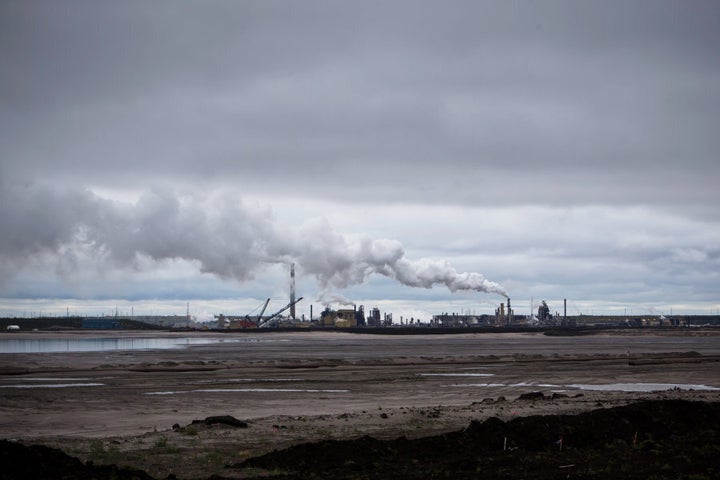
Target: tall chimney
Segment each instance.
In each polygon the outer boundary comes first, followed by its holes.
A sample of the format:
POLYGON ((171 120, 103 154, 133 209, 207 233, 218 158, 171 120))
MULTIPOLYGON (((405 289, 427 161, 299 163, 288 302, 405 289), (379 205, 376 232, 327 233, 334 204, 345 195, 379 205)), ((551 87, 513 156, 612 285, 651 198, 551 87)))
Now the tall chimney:
POLYGON ((509 325, 512 319, 513 315, 512 316, 511 302, 509 297, 508 296, 507 303, 507 318, 506 325, 509 325))
POLYGON ((295 289, 295 268, 294 263, 291 263, 290 272, 291 279, 290 292, 290 301, 291 305, 290 310, 290 317, 294 320, 296 316, 295 305, 295 298, 296 294, 295 289))
POLYGON ((566 319, 567 313, 567 299, 564 299, 564 314, 563 318, 566 319))

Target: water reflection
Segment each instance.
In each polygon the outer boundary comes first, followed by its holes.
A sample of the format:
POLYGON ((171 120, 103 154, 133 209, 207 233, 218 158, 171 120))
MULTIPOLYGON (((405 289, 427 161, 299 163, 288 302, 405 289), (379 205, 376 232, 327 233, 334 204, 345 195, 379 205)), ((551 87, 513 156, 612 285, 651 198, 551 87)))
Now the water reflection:
POLYGON ((301 389, 279 388, 218 388, 216 389, 198 389, 183 391, 164 391, 148 392, 144 395, 173 395, 195 393, 246 393, 250 392, 255 393, 339 393, 349 393, 349 390, 341 389, 301 389))
POLYGON ((195 345, 218 343, 228 343, 247 342, 252 343, 265 340, 247 338, 243 339, 229 339, 206 337, 180 337, 176 338, 110 338, 44 339, 0 339, 0 353, 51 353, 74 352, 93 352, 104 351, 174 349, 195 345))
POLYGON ((4 385, 0 385, 0 388, 30 389, 55 388, 87 387, 102 386, 106 384, 100 383, 65 383, 63 384, 57 383, 55 384, 24 384, 4 385))
MULTIPOLYGON (((558 388, 599 391, 646 392, 663 391, 676 389, 685 390, 720 391, 720 388, 711 386, 696 384, 653 383, 624 383, 602 384, 577 384, 561 385, 530 382, 521 382, 519 383, 485 383, 457 384, 449 385, 450 387, 465 388, 479 387, 484 388, 521 387, 519 388, 530 387, 558 388)), ((552 390, 556 392, 564 392, 568 390, 552 390)))
POLYGON ((705 385, 689 384, 657 383, 616 383, 612 384, 573 384, 566 386, 583 390, 598 391, 611 391, 634 392, 644 392, 663 391, 676 389, 685 390, 719 391, 720 388, 705 385))

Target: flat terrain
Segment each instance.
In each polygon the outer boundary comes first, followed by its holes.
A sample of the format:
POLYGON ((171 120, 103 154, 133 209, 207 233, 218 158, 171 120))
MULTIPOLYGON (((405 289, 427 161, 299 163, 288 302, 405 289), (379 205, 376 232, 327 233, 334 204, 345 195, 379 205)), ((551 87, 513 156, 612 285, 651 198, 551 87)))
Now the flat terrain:
POLYGON ((445 335, 368 335, 328 332, 270 333, 153 333, 135 332, 17 333, 0 335, 0 339, 108 339, 189 338, 216 339, 220 341, 174 349, 0 354, 0 429, 3 438, 57 447, 84 460, 121 464, 146 470, 155 477, 206 478, 217 472, 227 477, 249 473, 226 470, 222 467, 277 449, 309 441, 355 438, 365 435, 388 439, 404 435, 411 439, 463 428, 472 421, 497 416, 503 420, 543 413, 574 413, 624 404, 640 399, 679 399, 720 402, 720 330, 613 331, 581 336, 548 336, 541 333, 493 333, 445 335), (217 415, 229 415, 248 422, 248 428, 189 425, 191 421, 217 415), (542 391, 545 397, 534 401, 520 399, 521 394, 542 391))

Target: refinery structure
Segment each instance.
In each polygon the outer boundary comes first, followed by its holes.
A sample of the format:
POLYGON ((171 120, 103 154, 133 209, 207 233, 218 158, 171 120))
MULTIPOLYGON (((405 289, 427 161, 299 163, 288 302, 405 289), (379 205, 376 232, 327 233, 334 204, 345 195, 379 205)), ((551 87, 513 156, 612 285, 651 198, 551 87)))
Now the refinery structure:
POLYGON ((353 309, 343 309, 333 310, 327 305, 316 318, 313 312, 313 305, 310 305, 310 316, 308 320, 303 314, 299 319, 296 315, 296 306, 304 297, 296 298, 295 279, 295 271, 294 264, 290 264, 290 292, 289 303, 279 310, 271 314, 264 316, 271 298, 265 301, 257 316, 248 314, 244 316, 236 316, 220 314, 215 316, 216 325, 217 329, 241 329, 283 327, 287 328, 298 327, 327 327, 350 328, 369 326, 374 327, 383 327, 392 325, 392 313, 381 314, 377 307, 371 309, 366 317, 364 306, 353 305, 353 309), (285 317, 281 314, 288 312, 285 317))
POLYGON ((456 313, 435 315, 426 323, 414 318, 405 319, 401 316, 398 323, 393 323, 392 313, 381 313, 379 308, 374 307, 366 314, 364 305, 353 305, 353 308, 332 310, 328 305, 316 317, 313 312, 313 305, 310 305, 310 318, 296 318, 295 307, 304 297, 296 298, 294 265, 290 264, 290 290, 289 303, 274 313, 264 316, 270 301, 269 298, 265 301, 257 316, 248 314, 244 316, 236 316, 220 314, 215 316, 216 328, 224 330, 282 327, 286 328, 301 327, 322 327, 347 328, 370 327, 411 326, 448 327, 452 328, 463 327, 571 326, 575 326, 575 321, 567 318, 567 303, 565 299, 562 318, 559 313, 551 314, 547 303, 543 300, 538 307, 536 316, 532 311, 529 316, 516 315, 511 305, 511 299, 507 298, 505 303, 500 303, 494 315, 465 315, 456 313), (289 310, 287 317, 281 315, 289 310))
POLYGON ((215 315, 218 329, 234 329, 280 327, 331 327, 340 328, 408 326, 406 327, 518 327, 528 326, 547 327, 553 326, 563 327, 576 325, 575 319, 567 317, 565 307, 563 315, 550 313, 550 308, 546 302, 542 301, 537 310, 537 315, 519 315, 515 313, 509 298, 496 309, 494 315, 486 314, 477 315, 473 314, 446 313, 435 315, 428 321, 412 318, 399 317, 398 322, 394 323, 392 313, 381 313, 379 308, 373 307, 366 314, 364 305, 355 305, 351 308, 334 310, 327 305, 316 317, 313 313, 313 305, 310 306, 310 318, 295 318, 293 313, 284 317, 280 315, 300 301, 302 297, 291 302, 276 313, 263 317, 269 298, 265 303, 259 316, 246 315, 242 317, 237 316, 215 315))
POLYGON ((567 317, 567 300, 563 300, 563 314, 556 313, 552 314, 546 301, 541 301, 536 314, 533 310, 533 303, 531 299, 531 315, 516 314, 511 304, 511 299, 507 298, 506 303, 500 303, 493 315, 484 314, 478 315, 441 314, 433 316, 431 325, 435 326, 458 327, 476 326, 501 327, 534 326, 555 327, 576 326, 576 319, 567 317))
POLYGON ((215 316, 218 329, 276 328, 309 327, 335 327, 339 328, 372 327, 387 327, 392 325, 392 313, 381 313, 378 307, 371 308, 366 317, 364 306, 353 306, 353 308, 332 310, 329 306, 324 308, 316 317, 313 313, 313 305, 310 306, 310 318, 305 318, 304 314, 299 318, 294 317, 292 312, 286 316, 280 315, 303 299, 301 297, 273 314, 265 316, 261 314, 257 316, 235 316, 220 314, 215 316))

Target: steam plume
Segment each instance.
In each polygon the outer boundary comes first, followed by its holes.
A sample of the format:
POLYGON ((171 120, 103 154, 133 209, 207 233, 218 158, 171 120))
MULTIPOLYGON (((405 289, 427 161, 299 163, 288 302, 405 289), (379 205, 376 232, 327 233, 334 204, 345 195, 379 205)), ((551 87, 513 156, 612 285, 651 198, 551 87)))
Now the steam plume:
POLYGON ((407 260, 402 244, 395 240, 373 239, 367 236, 346 236, 335 232, 325 220, 312 220, 300 226, 297 232, 280 231, 269 208, 245 204, 226 194, 214 194, 207 198, 180 197, 171 191, 158 189, 145 193, 136 204, 126 204, 102 199, 89 190, 71 191, 36 185, 23 185, 1 189, 0 194, 0 220, 5 233, 0 238, 0 255, 5 276, 37 256, 57 256, 58 265, 71 266, 79 258, 91 258, 103 266, 144 268, 148 259, 155 261, 183 259, 196 263, 200 271, 242 281, 250 280, 266 264, 295 262, 302 273, 314 276, 323 290, 344 288, 365 282, 370 275, 380 274, 411 287, 431 288, 442 284, 451 291, 470 290, 508 295, 500 285, 486 279, 479 273, 459 273, 445 260, 423 259, 407 260))

